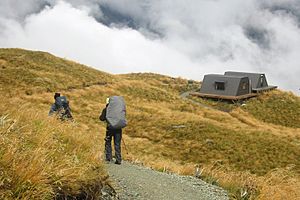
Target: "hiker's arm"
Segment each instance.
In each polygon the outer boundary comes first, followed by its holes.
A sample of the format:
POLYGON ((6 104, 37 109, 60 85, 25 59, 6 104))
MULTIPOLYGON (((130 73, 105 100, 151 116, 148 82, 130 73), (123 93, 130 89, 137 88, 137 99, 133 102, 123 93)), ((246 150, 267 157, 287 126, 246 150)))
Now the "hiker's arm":
POLYGON ((72 111, 70 107, 69 101, 67 101, 67 107, 69 112, 71 112, 72 111))
POLYGON ((55 104, 52 104, 49 112, 48 116, 50 116, 56 112, 57 111, 56 108, 55 104))
POLYGON ((105 121, 106 119, 106 109, 105 107, 102 111, 101 116, 100 114, 99 118, 101 121, 105 121))

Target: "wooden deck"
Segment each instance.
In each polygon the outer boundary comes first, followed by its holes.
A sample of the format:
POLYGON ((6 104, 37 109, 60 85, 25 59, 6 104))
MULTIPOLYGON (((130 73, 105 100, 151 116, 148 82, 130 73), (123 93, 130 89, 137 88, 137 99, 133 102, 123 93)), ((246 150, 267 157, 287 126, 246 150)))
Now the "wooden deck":
POLYGON ((260 93, 265 92, 276 89, 278 87, 276 86, 267 86, 269 87, 258 88, 254 88, 252 89, 254 93, 255 92, 260 93))
POLYGON ((196 92, 190 93, 191 96, 194 96, 207 98, 220 99, 229 100, 233 100, 233 101, 246 99, 251 98, 259 95, 257 93, 245 94, 247 95, 233 96, 217 95, 211 94, 207 94, 196 92))

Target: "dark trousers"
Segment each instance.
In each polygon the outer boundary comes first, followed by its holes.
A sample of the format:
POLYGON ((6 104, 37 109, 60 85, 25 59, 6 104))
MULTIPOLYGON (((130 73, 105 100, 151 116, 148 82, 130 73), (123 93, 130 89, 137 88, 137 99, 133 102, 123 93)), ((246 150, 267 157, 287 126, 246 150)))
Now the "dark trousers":
POLYGON ((106 129, 105 146, 105 154, 107 162, 112 160, 112 148, 111 143, 113 137, 114 140, 114 147, 116 160, 117 162, 121 162, 122 159, 121 154, 121 145, 122 133, 122 129, 112 129, 108 128, 106 129))

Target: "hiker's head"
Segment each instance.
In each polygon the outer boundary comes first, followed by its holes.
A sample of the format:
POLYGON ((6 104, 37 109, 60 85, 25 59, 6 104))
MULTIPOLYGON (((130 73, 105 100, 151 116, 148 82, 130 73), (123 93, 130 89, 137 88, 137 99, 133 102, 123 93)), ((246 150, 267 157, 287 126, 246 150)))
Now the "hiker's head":
POLYGON ((60 93, 55 93, 54 97, 55 101, 57 97, 60 97, 60 93))
POLYGON ((109 98, 106 98, 106 104, 109 104, 109 98))

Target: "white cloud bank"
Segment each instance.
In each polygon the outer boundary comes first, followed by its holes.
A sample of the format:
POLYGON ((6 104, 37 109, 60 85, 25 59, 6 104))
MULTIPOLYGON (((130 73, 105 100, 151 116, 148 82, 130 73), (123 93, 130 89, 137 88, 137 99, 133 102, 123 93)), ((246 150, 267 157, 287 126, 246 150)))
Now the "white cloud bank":
POLYGON ((0 47, 15 47, 47 51, 62 57, 66 57, 108 72, 116 73, 139 72, 154 72, 200 80, 205 73, 222 73, 229 70, 260 72, 265 72, 270 83, 299 94, 300 82, 299 76, 300 72, 300 11, 291 8, 300 8, 300 3, 294 0, 274 1, 238 0, 219 1, 205 0, 142 1, 128 0, 93 0, 87 1, 75 0, 63 1, 47 0, 43 1, 33 0, 28 1, 12 0, 5 0, 0 3, 0 47), (137 25, 134 29, 118 25, 107 26, 99 22, 104 17, 100 5, 108 7, 112 11, 116 12, 133 20, 137 25), (18 3, 18 7, 11 3, 18 3))

